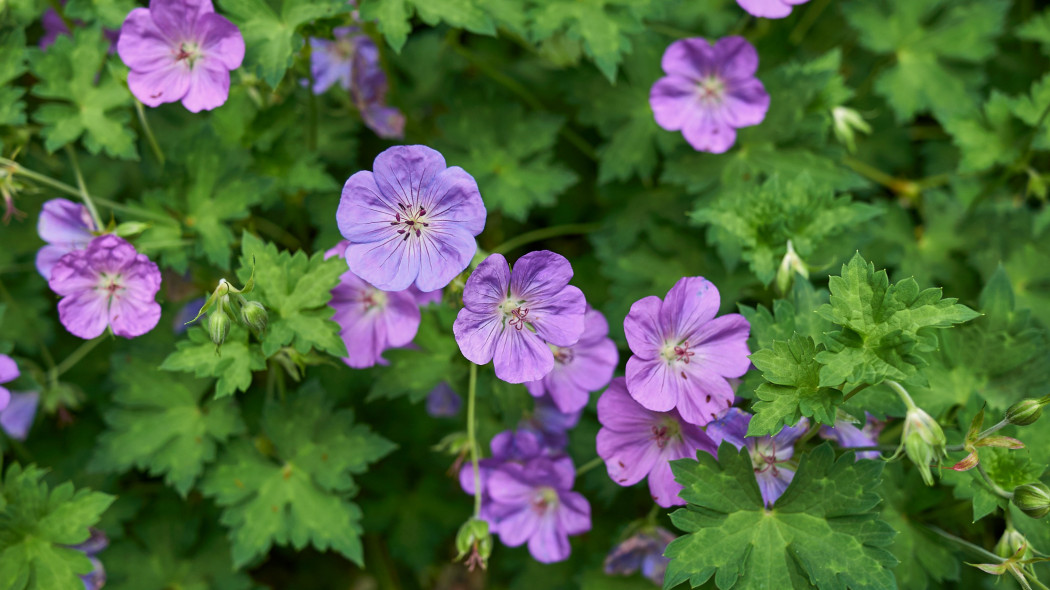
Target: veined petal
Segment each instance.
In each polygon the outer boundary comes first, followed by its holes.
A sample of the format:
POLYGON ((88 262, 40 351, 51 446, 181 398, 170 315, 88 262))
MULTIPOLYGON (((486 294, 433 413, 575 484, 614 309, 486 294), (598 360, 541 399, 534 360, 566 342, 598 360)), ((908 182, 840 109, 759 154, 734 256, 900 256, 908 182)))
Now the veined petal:
POLYGON ((420 261, 418 256, 414 256, 410 249, 405 247, 405 240, 395 234, 393 238, 388 238, 383 241, 362 244, 352 242, 346 253, 348 264, 351 271, 374 286, 385 291, 400 291, 408 288, 418 277, 420 261))
POLYGON ((396 201, 382 194, 375 180, 374 174, 369 171, 359 171, 351 176, 344 185, 336 215, 337 226, 344 238, 354 243, 368 243, 385 240, 396 234, 396 228, 392 229, 397 209, 396 201))
POLYGON ((107 297, 93 290, 81 290, 66 296, 58 303, 59 319, 69 332, 78 337, 87 340, 100 336, 105 331, 109 314, 109 303, 107 297))
POLYGON ((128 85, 135 97, 148 106, 155 107, 161 104, 181 100, 189 90, 192 76, 185 66, 173 61, 168 65, 148 71, 131 70, 128 75, 128 85))
POLYGON ((659 323, 666 331, 680 339, 687 339, 715 317, 720 305, 720 296, 716 287, 709 281, 701 277, 683 277, 669 291, 660 308, 659 323))
POLYGON ((492 360, 496 350, 496 342, 499 336, 505 329, 501 316, 495 313, 478 313, 463 307, 459 312, 453 326, 454 336, 463 355, 472 362, 481 366, 492 360))
POLYGON ((630 349, 634 355, 643 359, 653 359, 657 358, 664 343, 665 331, 660 322, 661 300, 655 296, 649 296, 636 301, 632 306, 624 321, 624 332, 630 349))
MULTIPOLYGON (((387 149, 376 157, 373 166, 377 184, 381 191, 389 200, 406 204, 417 204, 420 192, 434 181, 435 177, 447 167, 443 156, 437 151, 421 144, 411 146, 397 146, 387 149)), ((354 237, 346 236, 353 242, 354 237)))
POLYGON ((548 346, 535 334, 526 329, 519 330, 508 326, 497 335, 493 358, 495 375, 507 383, 521 383, 541 379, 552 370, 554 363, 553 354, 548 346))

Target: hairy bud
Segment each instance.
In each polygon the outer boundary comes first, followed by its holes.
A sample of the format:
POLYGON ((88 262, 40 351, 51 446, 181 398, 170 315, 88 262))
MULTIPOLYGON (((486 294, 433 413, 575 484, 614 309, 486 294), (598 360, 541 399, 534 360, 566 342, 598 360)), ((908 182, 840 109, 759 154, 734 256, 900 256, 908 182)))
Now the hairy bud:
POLYGON ((1014 489, 1012 501, 1019 508, 1027 515, 1037 519, 1042 518, 1050 512, 1050 489, 1044 484, 1040 482, 1019 485, 1014 489))
POLYGON ((946 438, 940 425, 927 413, 920 408, 914 407, 907 411, 902 437, 905 452, 909 458, 919 469, 925 483, 930 486, 934 484, 930 466, 935 463, 939 463, 942 458, 946 456, 946 438))
POLYGON ((488 522, 472 517, 465 522, 460 528, 455 539, 456 548, 458 552, 457 561, 468 555, 466 563, 469 569, 473 570, 476 565, 484 569, 491 554, 493 544, 488 522))
POLYGON ((220 308, 209 313, 209 323, 208 327, 211 340, 218 346, 222 345, 229 333, 231 326, 231 322, 228 316, 220 308))
POLYGON ((1041 416, 1043 404, 1042 400, 1026 399, 1012 405, 1006 412, 1004 419, 1011 424, 1021 426, 1027 426, 1037 421, 1041 416))
POLYGON ((262 304, 256 301, 248 301, 241 306, 241 318, 244 324, 248 326, 254 333, 258 334, 265 331, 268 320, 268 316, 267 312, 262 304))

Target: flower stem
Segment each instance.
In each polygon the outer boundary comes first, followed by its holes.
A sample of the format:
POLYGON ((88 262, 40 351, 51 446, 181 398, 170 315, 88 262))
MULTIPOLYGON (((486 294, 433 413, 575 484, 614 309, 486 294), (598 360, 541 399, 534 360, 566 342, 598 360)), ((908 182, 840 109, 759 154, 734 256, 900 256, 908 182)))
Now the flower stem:
POLYGON ((990 559, 992 563, 1001 563, 1005 560, 1001 557, 961 538, 951 534, 933 525, 925 525, 919 524, 928 530, 980 556, 985 559, 990 559))
POLYGON ((868 387, 869 387, 869 384, 861 384, 856 387, 846 394, 843 398, 843 402, 847 401, 868 387))
POLYGON ((482 501, 480 477, 478 445, 476 438, 475 423, 477 368, 476 364, 470 362, 468 391, 467 428, 474 485, 474 517, 479 519, 482 501))
POLYGON ((906 390, 898 382, 891 380, 886 380, 885 383, 893 389, 899 396, 906 406, 908 410, 915 410, 917 407, 913 400, 906 390))
POLYGON ((582 465, 576 472, 577 477, 578 477, 598 466, 603 464, 604 460, 600 457, 595 457, 595 458, 582 465))
POLYGON ((72 368, 106 338, 106 335, 101 335, 93 339, 82 342, 80 346, 64 359, 55 367, 50 371, 50 381, 55 382, 63 374, 72 368))
POLYGON ((586 234, 597 231, 601 227, 601 223, 584 223, 568 224, 539 229, 521 234, 493 248, 492 253, 507 253, 527 244, 563 235, 586 234))
POLYGON ((101 230, 104 226, 96 207, 91 197, 88 193, 84 182, 76 153, 71 145, 67 145, 66 150, 69 156, 78 188, 78 195, 84 202, 95 224, 97 230, 101 230))
POLYGON ((135 98, 133 101, 139 121, 140 121, 144 133, 152 151, 162 167, 165 163, 165 156, 154 135, 148 122, 142 103, 135 98))
POLYGON ((977 470, 991 490, 997 495, 1006 499, 1013 499, 1013 493, 1005 490, 993 481, 987 473, 984 467, 983 463, 978 462, 977 466, 977 470))

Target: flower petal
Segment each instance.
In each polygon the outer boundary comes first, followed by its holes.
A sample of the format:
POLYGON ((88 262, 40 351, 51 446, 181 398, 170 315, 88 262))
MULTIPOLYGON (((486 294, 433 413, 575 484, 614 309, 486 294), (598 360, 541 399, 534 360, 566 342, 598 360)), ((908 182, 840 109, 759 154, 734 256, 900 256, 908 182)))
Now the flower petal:
POLYGON ((687 503, 677 495, 684 487, 675 481, 669 461, 662 457, 654 466, 652 470, 648 475, 648 483, 652 499, 660 506, 666 508, 687 503))
POLYGON ((420 291, 426 292, 435 291, 443 288, 468 267, 478 247, 474 236, 460 227, 452 226, 450 227, 431 227, 408 245, 421 262, 415 285, 420 291))
POLYGON ((756 48, 744 38, 739 36, 729 36, 718 40, 713 49, 715 60, 718 64, 718 68, 723 78, 727 80, 741 80, 753 78, 758 69, 759 57, 756 48))
POLYGON ((152 70, 131 70, 128 75, 128 86, 137 99, 148 106, 155 107, 161 104, 181 100, 189 90, 192 76, 185 66, 173 61, 169 64, 152 70))
POLYGON ((4 354, 0 354, 0 384, 12 381, 20 376, 20 370, 19 370, 16 362, 9 356, 4 354))
POLYGON ((205 110, 212 110, 223 105, 228 99, 230 84, 230 73, 222 63, 214 63, 207 57, 203 57, 190 69, 190 76, 189 87, 182 101, 183 106, 191 112, 195 113, 205 110))
POLYGON ((718 64, 715 48, 705 39, 701 37, 676 40, 666 49, 661 61, 662 69, 669 75, 698 80, 715 72, 718 64))
POLYGON ((463 355, 472 362, 479 365, 484 365, 492 360, 496 350, 496 340, 504 330, 502 319, 499 315, 490 313, 478 313, 463 307, 459 312, 453 326, 454 336, 463 355))
POLYGON ((497 337, 493 358, 495 375, 504 382, 517 384, 541 379, 552 370, 554 363, 553 353, 540 337, 526 329, 505 328, 497 337))
MULTIPOLYGON (((395 146, 387 149, 376 157, 373 166, 376 182, 381 191, 390 201, 402 203, 406 205, 418 205, 420 193, 433 182, 439 173, 446 169, 445 160, 440 153, 426 146, 414 145, 410 146, 395 146)), ((353 242, 354 237, 346 236, 353 242)))
POLYGON ((39 399, 39 394, 35 392, 10 394, 10 399, 6 407, 0 413, 0 426, 8 436, 16 440, 25 440, 36 415, 39 399))
POLYGON ((687 379, 682 378, 679 371, 661 359, 645 360, 633 355, 627 362, 626 369, 626 377, 628 389, 632 398, 647 409, 659 412, 665 412, 674 409, 683 390, 691 385, 687 379))
POLYGON ((673 336, 679 339, 687 339, 694 344, 698 341, 690 337, 714 318, 720 306, 720 296, 716 287, 709 281, 701 277, 684 277, 677 281, 667 294, 661 306, 659 318, 660 325, 673 336))
POLYGON ((691 343, 695 343, 692 350, 696 353, 691 362, 707 371, 728 378, 737 378, 745 374, 751 365, 749 357, 750 352, 747 343, 750 331, 750 323, 741 314, 730 314, 713 319, 690 336, 691 343))
POLYGON ((662 303, 657 296, 649 296, 636 301, 632 306, 624 321, 624 331, 630 350, 638 357, 642 359, 652 359, 657 358, 664 343, 665 331, 660 323, 660 310, 662 303))
POLYGON ((172 50, 176 47, 177 41, 171 38, 156 25, 149 9, 145 8, 135 8, 127 16, 122 26, 117 44, 117 52, 123 63, 133 70, 149 72, 170 67, 175 63, 172 50))
POLYGON ((667 76, 656 81, 650 91, 649 101, 655 120, 660 127, 669 131, 680 131, 694 115, 696 111, 705 107, 698 101, 697 86, 695 82, 686 78, 675 76, 667 76))
POLYGON ((510 268, 505 258, 500 254, 492 254, 477 266, 465 283, 463 294, 463 303, 466 308, 476 312, 497 313, 500 306, 507 297, 511 278, 510 268))
POLYGON ((539 520, 536 531, 529 539, 528 548, 532 557, 541 563, 552 563, 567 559, 571 551, 567 534, 560 528, 557 514, 549 513, 539 520))
POLYGON ((109 314, 108 298, 92 290, 81 290, 66 296, 58 304, 59 317, 61 322, 71 334, 86 340, 95 338, 103 334, 106 328, 109 314))
POLYGON ((405 241, 399 236, 395 234, 392 238, 388 238, 383 241, 367 243, 352 243, 345 252, 350 270, 363 279, 383 291, 400 291, 408 288, 418 277, 421 259, 405 246, 405 241))
POLYGON ((451 221, 474 236, 481 233, 485 226, 487 213, 475 179, 459 166, 453 166, 441 171, 424 190, 419 203, 428 211, 427 217, 435 221, 451 221))
POLYGON ((217 68, 221 63, 221 68, 229 71, 241 67, 245 52, 245 43, 239 28, 223 16, 215 13, 201 15, 196 24, 196 31, 203 57, 197 64, 205 60, 209 62, 219 62, 209 66, 217 68))

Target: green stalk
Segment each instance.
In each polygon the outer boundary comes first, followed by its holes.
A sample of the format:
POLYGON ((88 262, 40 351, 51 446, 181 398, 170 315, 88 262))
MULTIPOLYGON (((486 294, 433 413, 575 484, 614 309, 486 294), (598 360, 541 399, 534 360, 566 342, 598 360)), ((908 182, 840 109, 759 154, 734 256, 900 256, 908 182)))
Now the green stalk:
POLYGON ((467 429, 474 485, 474 518, 480 518, 482 500, 480 478, 478 445, 475 428, 477 365, 470 362, 468 393, 467 429))
POLYGON ((584 223, 568 224, 539 229, 521 234, 493 248, 492 253, 506 253, 533 242, 565 235, 584 234, 593 233, 601 228, 601 223, 584 223))
POLYGON ((84 202, 91 216, 95 223, 96 229, 101 230, 104 226, 100 216, 91 197, 88 193, 84 182, 75 151, 71 145, 67 145, 66 150, 69 156, 73 169, 78 188, 78 195, 84 202))
POLYGON ((154 135, 149 124, 142 104, 138 99, 133 100, 138 118, 141 124, 148 143, 161 166, 165 165, 165 156, 154 135))

